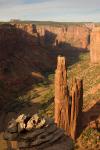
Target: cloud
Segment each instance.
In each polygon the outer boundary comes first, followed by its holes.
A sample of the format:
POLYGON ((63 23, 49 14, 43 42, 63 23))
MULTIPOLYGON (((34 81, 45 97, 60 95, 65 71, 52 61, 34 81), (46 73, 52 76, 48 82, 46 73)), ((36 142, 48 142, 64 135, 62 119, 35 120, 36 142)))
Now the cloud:
POLYGON ((19 0, 7 0, 9 1, 5 0, 0 0, 0 9, 5 8, 7 8, 9 5, 11 7, 17 4, 20 4, 21 1, 19 0))
POLYGON ((17 18, 25 20, 27 19, 30 20, 54 20, 58 21, 62 20, 66 21, 70 20, 74 21, 74 20, 78 21, 83 19, 84 20, 88 20, 88 19, 100 21, 100 0, 0 0, 0 20, 8 20, 12 18, 17 18))

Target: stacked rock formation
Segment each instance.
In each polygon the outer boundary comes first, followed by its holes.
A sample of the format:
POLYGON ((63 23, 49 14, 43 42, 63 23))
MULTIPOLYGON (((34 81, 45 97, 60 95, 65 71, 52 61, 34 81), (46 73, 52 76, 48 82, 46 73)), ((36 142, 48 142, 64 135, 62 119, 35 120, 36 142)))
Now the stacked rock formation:
POLYGON ((64 57, 60 57, 59 55, 58 60, 58 62, 56 71, 55 76, 55 123, 57 123, 58 127, 64 128, 66 131, 68 135, 69 131, 69 109, 68 102, 67 98, 68 100, 67 93, 68 95, 67 82, 67 75, 66 66, 66 62, 64 57))
POLYGON ((31 117, 28 115, 21 114, 15 121, 14 119, 9 122, 8 127, 5 133, 4 132, 4 137, 6 140, 13 141, 17 141, 18 145, 17 143, 19 149, 23 150, 27 148, 27 149, 32 148, 32 150, 35 148, 40 148, 40 149, 49 145, 60 139, 60 138, 64 136, 64 131, 61 129, 57 128, 56 124, 51 120, 40 117, 36 114, 31 117))
POLYGON ((56 71, 55 76, 55 122, 57 123, 58 127, 60 127, 64 129, 68 135, 70 135, 72 139, 76 139, 79 133, 79 131, 81 124, 82 107, 83 105, 83 81, 81 80, 76 80, 76 79, 72 81, 72 83, 71 90, 69 90, 67 83, 67 79, 66 62, 65 57, 58 56, 58 62, 56 71))
POLYGON ((91 62, 94 63, 100 63, 100 27, 96 27, 92 30, 91 35, 90 46, 90 50, 91 62))

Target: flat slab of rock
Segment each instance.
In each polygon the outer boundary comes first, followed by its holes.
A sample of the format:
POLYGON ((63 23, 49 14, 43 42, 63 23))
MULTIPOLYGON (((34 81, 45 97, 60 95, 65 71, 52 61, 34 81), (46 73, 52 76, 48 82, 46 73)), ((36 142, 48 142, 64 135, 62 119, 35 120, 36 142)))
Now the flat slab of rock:
MULTIPOLYGON (((44 150, 45 147, 48 147, 54 144, 60 140, 65 136, 64 131, 63 129, 58 128, 54 122, 50 119, 46 119, 42 117, 41 117, 36 114, 31 117, 28 115, 21 114, 17 119, 10 121, 9 125, 8 126, 7 130, 4 135, 4 138, 7 140, 12 141, 16 139, 16 142, 17 140, 19 150, 26 150, 24 149, 31 150, 44 150)), ((64 150, 63 148, 62 150, 64 150)))

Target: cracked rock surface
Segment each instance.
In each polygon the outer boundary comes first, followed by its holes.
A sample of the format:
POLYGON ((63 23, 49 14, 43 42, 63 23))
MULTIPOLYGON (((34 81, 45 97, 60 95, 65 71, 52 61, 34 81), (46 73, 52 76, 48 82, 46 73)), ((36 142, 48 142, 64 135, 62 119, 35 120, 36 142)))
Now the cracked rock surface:
MULTIPOLYGON (((8 140, 9 141, 17 141, 18 148, 22 150, 29 149, 39 149, 41 150, 46 148, 44 147, 49 147, 50 145, 55 144, 58 140, 58 142, 64 138, 65 136, 63 129, 58 128, 54 122, 53 121, 53 120, 42 117, 41 117, 37 114, 35 114, 32 116, 27 115, 23 114, 19 116, 18 117, 17 119, 13 119, 8 123, 8 127, 4 134, 4 139, 8 140)), ((66 148, 65 150, 67 150, 66 148)))

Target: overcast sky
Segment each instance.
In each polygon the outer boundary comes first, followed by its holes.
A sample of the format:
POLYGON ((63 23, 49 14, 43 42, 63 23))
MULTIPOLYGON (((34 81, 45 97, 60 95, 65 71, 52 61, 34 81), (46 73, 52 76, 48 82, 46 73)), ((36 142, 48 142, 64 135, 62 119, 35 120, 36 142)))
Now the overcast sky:
POLYGON ((4 21, 12 19, 33 20, 56 21, 78 21, 95 21, 100 22, 100 0, 0 0, 0 21, 2 20, 4 21))

